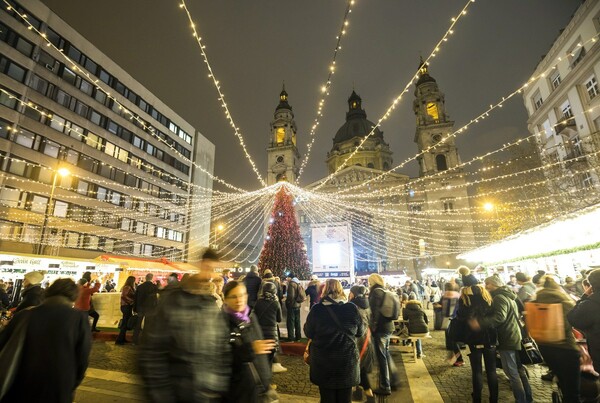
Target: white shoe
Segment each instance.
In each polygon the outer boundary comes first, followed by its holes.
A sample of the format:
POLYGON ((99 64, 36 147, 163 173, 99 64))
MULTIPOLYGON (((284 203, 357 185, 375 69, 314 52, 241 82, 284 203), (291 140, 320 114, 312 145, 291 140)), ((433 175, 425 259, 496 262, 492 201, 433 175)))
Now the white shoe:
POLYGON ((280 373, 285 372, 288 370, 279 363, 273 363, 272 366, 272 372, 275 373, 280 373))

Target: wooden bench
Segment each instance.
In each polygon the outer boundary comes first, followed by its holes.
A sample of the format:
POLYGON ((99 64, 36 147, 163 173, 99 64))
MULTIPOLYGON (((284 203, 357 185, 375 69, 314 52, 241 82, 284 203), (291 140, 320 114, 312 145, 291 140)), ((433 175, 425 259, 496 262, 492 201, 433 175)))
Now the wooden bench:
POLYGON ((416 362, 417 358, 416 340, 420 340, 423 347, 423 340, 432 336, 428 333, 414 334, 409 334, 407 331, 407 321, 399 320, 394 322, 394 331, 390 339, 390 350, 392 351, 396 350, 401 352, 412 353, 413 358, 413 362, 416 362), (409 345, 403 345, 403 343, 409 342, 409 345))

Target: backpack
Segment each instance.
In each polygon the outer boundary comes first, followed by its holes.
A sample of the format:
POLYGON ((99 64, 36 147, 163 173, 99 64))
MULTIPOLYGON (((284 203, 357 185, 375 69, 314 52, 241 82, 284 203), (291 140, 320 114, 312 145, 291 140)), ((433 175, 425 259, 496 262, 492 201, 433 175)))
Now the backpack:
POLYGON ((379 310, 380 314, 386 319, 391 320, 397 320, 400 314, 400 303, 398 295, 390 291, 384 290, 382 289, 383 293, 383 297, 382 304, 379 310))
POLYGON ((295 299, 297 303, 303 303, 306 299, 306 293, 303 287, 299 284, 297 284, 297 291, 295 299))
POLYGON ((525 305, 526 313, 525 317, 527 329, 533 339, 539 342, 549 344, 562 342, 566 339, 562 303, 551 304, 528 302, 525 305))

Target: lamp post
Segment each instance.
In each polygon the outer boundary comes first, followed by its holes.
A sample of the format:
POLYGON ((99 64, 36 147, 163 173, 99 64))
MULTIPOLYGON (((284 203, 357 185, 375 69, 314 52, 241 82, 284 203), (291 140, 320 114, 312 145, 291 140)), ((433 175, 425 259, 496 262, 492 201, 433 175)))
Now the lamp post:
POLYGON ((222 231, 224 228, 225 227, 221 224, 220 224, 214 227, 214 238, 213 249, 218 250, 217 239, 218 232, 222 231))
POLYGON ((42 225, 40 242, 37 246, 36 254, 41 255, 44 249, 44 245, 46 241, 46 234, 49 217, 54 211, 52 204, 58 176, 64 177, 70 174, 69 170, 66 168, 60 168, 54 172, 53 176, 53 180, 50 195, 46 207, 44 215, 44 220, 42 225))

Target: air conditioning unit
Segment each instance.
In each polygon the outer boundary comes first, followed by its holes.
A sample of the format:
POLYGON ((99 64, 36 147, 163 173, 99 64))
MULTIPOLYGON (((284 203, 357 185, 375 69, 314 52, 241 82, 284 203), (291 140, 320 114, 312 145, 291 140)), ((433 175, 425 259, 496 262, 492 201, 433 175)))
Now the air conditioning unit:
POLYGON ((54 66, 49 64, 45 64, 45 66, 48 70, 53 71, 54 71, 54 66))

